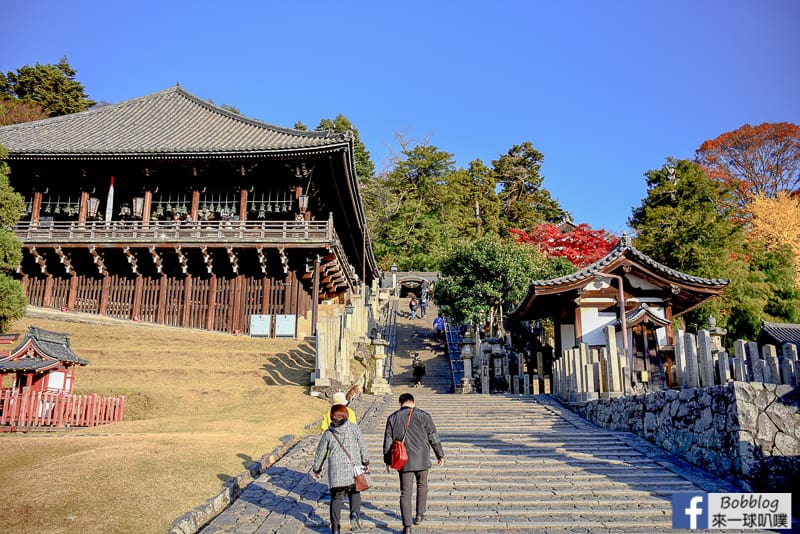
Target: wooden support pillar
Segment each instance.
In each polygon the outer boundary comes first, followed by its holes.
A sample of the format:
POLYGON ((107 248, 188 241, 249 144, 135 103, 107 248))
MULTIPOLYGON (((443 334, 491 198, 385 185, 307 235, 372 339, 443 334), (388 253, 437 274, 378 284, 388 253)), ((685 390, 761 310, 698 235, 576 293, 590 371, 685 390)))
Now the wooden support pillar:
POLYGON ((41 206, 43 197, 42 192, 38 191, 34 191, 33 194, 32 204, 31 219, 31 223, 38 223, 40 218, 41 206))
POLYGON ((298 316, 305 316, 307 309, 307 303, 305 299, 305 293, 303 284, 297 278, 296 289, 295 293, 297 301, 298 312, 298 316))
POLYGON ((168 280, 167 276, 162 274, 160 280, 159 294, 157 306, 156 323, 161 324, 165 324, 165 315, 167 304, 167 298, 168 280))
POLYGON ((88 209, 89 191, 81 191, 80 198, 78 218, 78 223, 82 226, 86 222, 88 215, 88 209))
POLYGON ((242 222, 247 221, 247 214, 248 190, 245 188, 240 189, 239 212, 239 217, 242 222))
POLYGON ((270 300, 271 294, 271 279, 266 275, 262 280, 263 287, 262 288, 262 300, 261 313, 265 315, 271 313, 271 304, 270 300))
POLYGON ((152 209, 152 191, 145 189, 143 197, 144 198, 143 203, 142 224, 147 226, 150 222, 152 209))
POLYGON ((141 304, 143 292, 143 277, 141 274, 137 274, 135 281, 133 300, 132 307, 132 314, 135 321, 139 319, 141 312, 141 304))
POLYGON ((191 300, 192 290, 192 275, 190 274, 185 275, 184 284, 183 307, 181 321, 181 326, 185 328, 190 326, 191 308, 192 298, 191 300))
POLYGON ((215 314, 217 291, 217 277, 212 275, 209 281, 208 303, 207 308, 207 318, 206 322, 208 330, 214 330, 215 314))
POLYGON ((47 308, 51 306, 53 289, 54 285, 54 280, 52 275, 48 274, 45 284, 45 288, 43 298, 43 307, 47 308))
POLYGON ((312 335, 317 336, 318 307, 319 303, 320 266, 320 257, 316 255, 314 263, 312 298, 312 335))
POLYGON ((284 304, 282 314, 292 314, 291 307, 291 276, 287 275, 284 282, 285 284, 283 290, 283 302, 284 304))
POLYGON ((102 281, 99 308, 99 315, 106 315, 108 306, 110 287, 111 279, 110 281, 110 276, 106 273, 103 277, 102 281))
POLYGON ((74 309, 75 303, 77 298, 77 294, 79 282, 79 277, 76 275, 72 275, 70 279, 69 290, 67 298, 66 307, 70 310, 74 309))
POLYGON ((192 221, 198 221, 200 201, 200 190, 192 190, 191 196, 191 200, 190 215, 192 221))
POLYGON ((231 280, 231 289, 228 296, 228 301, 225 331, 232 333, 235 328, 236 318, 238 310, 238 298, 237 298, 240 287, 239 281, 241 275, 237 275, 237 277, 231 280))

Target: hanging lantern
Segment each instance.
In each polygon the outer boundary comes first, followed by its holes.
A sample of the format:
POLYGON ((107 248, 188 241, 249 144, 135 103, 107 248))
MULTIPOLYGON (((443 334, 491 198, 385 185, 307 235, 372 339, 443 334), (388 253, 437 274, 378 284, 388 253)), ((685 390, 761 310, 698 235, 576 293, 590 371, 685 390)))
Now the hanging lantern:
POLYGON ((97 214, 99 208, 100 200, 94 197, 90 197, 87 203, 88 209, 88 213, 89 217, 95 217, 97 214))
POLYGON ((133 215, 136 217, 141 217, 143 214, 144 197, 135 197, 132 199, 133 207, 133 215))

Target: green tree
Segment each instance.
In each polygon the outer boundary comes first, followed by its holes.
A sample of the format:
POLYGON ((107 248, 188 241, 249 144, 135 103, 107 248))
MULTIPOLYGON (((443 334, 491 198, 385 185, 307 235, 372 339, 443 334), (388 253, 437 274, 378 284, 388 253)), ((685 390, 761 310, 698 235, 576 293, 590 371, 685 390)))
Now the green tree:
POLYGON ((441 278, 436 285, 434 297, 442 313, 458 323, 481 325, 488 321, 490 325, 500 325, 504 315, 523 300, 531 279, 548 279, 564 275, 574 271, 574 267, 562 258, 548 259, 534 247, 488 236, 476 241, 462 241, 457 243, 452 254, 441 265, 441 278))
POLYGON ((531 230, 538 224, 545 222, 556 222, 562 219, 566 214, 557 201, 551 197, 550 192, 542 187, 544 178, 540 174, 541 166, 544 159, 543 154, 534 148, 530 141, 512 146, 507 153, 492 162, 494 175, 497 184, 501 186, 499 197, 503 204, 502 214, 506 227, 513 227, 527 231, 531 230))
POLYGON ((23 212, 23 198, 10 187, 8 176, 8 166, 4 161, 7 156, 7 152, 4 147, 0 146, 0 332, 5 332, 11 322, 24 316, 25 312, 26 300, 21 283, 8 274, 20 264, 22 257, 22 244, 10 228, 17 223, 23 212))
POLYGON ((669 159, 663 168, 646 172, 647 196, 638 207, 634 209, 628 222, 630 227, 636 231, 634 245, 659 262, 686 273, 713 278, 724 277, 730 254, 741 251, 744 235, 740 225, 731 221, 729 206, 730 192, 724 185, 708 178, 698 166, 687 160, 669 159))
POLYGON ((381 211, 381 220, 373 234, 376 242, 376 254, 383 264, 397 263, 402 270, 436 270, 449 249, 443 218, 441 197, 442 189, 456 169, 453 155, 427 143, 413 146, 401 139, 402 153, 396 159, 392 168, 383 176, 378 178, 373 194, 381 194, 387 203, 381 211))
POLYGON ((464 238, 475 239, 488 235, 500 235, 502 226, 500 219, 501 203, 495 191, 495 181, 490 169, 479 159, 470 162, 468 169, 458 169, 442 178, 437 188, 443 227, 443 238, 449 242, 464 238))
POLYGON ((316 129, 318 131, 323 131, 330 130, 339 133, 352 132, 354 137, 353 142, 354 157, 356 165, 356 169, 357 175, 360 181, 368 180, 375 175, 375 166, 371 159, 370 153, 361 139, 358 131, 344 115, 340 114, 333 119, 322 119, 316 129))
POLYGON ((0 91, 4 99, 14 99, 27 103, 38 104, 48 117, 64 115, 87 110, 96 103, 87 97, 83 85, 75 79, 77 73, 70 65, 66 57, 62 57, 57 64, 52 64, 28 66, 21 67, 15 72, 10 71, 5 74, 0 73, 0 91))
POLYGON ((669 159, 663 168, 646 172, 648 195, 629 220, 629 225, 636 231, 635 246, 657 261, 682 272, 702 277, 730 279, 730 283, 722 295, 683 316, 687 326, 703 327, 712 314, 729 332, 728 340, 740 338, 753 339, 761 319, 791 321, 796 319, 800 304, 794 284, 794 265, 789 250, 768 251, 763 244, 754 240, 746 241, 744 228, 734 216, 735 205, 728 186, 707 177, 699 167, 690 161, 669 159))
POLYGON ((755 340, 761 327, 761 320, 795 323, 800 322, 800 293, 794 283, 795 271, 792 250, 786 245, 778 250, 768 250, 764 244, 758 241, 746 241, 743 256, 734 265, 737 269, 731 271, 732 280, 728 290, 718 299, 712 301, 705 306, 705 311, 716 316, 728 317, 725 325, 729 332, 727 340, 743 339, 755 340))

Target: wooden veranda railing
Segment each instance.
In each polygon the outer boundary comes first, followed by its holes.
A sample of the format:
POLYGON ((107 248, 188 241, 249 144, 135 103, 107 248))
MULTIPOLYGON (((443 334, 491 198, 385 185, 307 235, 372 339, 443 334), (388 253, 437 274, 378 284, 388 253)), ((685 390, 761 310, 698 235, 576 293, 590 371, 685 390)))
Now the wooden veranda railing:
POLYGON ((27 244, 74 243, 96 244, 123 243, 156 243, 160 242, 203 243, 222 241, 228 243, 287 243, 329 242, 337 239, 330 221, 202 221, 194 222, 154 221, 144 224, 139 221, 85 221, 51 221, 43 222, 19 221, 13 229, 17 237, 27 244))
POLYGON ((64 392, 30 391, 27 387, 21 390, 15 389, 0 390, 0 431, 21 431, 51 428, 80 427, 93 427, 98 425, 121 421, 123 416, 124 396, 116 397, 102 397, 95 394, 87 395, 75 395, 64 392))

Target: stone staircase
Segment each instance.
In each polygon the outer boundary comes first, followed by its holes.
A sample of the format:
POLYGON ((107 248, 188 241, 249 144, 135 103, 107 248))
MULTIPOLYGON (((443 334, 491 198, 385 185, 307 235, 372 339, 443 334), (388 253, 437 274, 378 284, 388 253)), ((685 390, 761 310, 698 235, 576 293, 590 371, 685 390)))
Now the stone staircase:
MULTIPOLYGON (((393 393, 390 397, 362 396, 354 403, 372 458, 374 486, 363 494, 362 522, 367 532, 400 532, 402 528, 399 510, 399 482, 396 472, 386 474, 382 461, 382 441, 386 417, 397 408, 397 396, 407 390, 415 396, 418 408, 428 411, 435 421, 445 449, 446 465, 433 467, 429 477, 429 499, 425 522, 413 529, 416 534, 456 531, 464 533, 515 532, 565 533, 602 532, 665 532, 671 530, 671 494, 682 492, 736 492, 732 486, 689 465, 632 434, 605 431, 585 421, 548 396, 480 395, 453 395, 448 361, 439 344, 432 337, 430 313, 424 321, 399 317, 393 393), (411 388, 411 352, 419 352, 428 369, 422 387, 411 388)), ((312 479, 309 471, 318 436, 308 436, 243 492, 242 496, 225 512, 204 529, 203 533, 329 532, 327 485, 312 479)), ((341 532, 350 530, 346 520, 341 532)))

